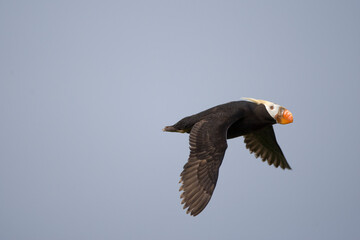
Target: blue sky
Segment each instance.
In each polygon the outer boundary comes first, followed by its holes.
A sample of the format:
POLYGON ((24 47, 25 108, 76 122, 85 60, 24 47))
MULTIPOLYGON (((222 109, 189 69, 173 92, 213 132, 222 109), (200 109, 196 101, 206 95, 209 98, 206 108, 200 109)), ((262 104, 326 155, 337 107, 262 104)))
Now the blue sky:
POLYGON ((360 191, 359 131, 360 27, 360 2, 352 1, 0 1, 0 8, 0 136, 0 239, 7 239, 237 239, 359 239, 360 191), (242 138, 230 140, 213 197, 205 210, 195 218, 185 214, 180 204, 179 175, 189 155, 188 135, 161 132, 163 127, 174 123, 183 117, 196 113, 218 104, 240 99, 242 97, 266 99, 287 107, 294 115, 294 124, 274 127, 279 144, 293 170, 285 171, 269 166, 248 153, 242 138))

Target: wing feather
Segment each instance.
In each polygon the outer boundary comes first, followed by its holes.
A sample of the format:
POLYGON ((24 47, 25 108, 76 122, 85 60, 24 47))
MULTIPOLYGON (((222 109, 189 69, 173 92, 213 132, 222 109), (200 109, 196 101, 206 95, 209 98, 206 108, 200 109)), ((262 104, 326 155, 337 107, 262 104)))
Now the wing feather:
POLYGON ((183 191, 181 195, 183 207, 185 210, 187 207, 187 212, 194 216, 198 215, 207 205, 211 198, 217 182, 219 169, 221 164, 227 147, 226 138, 227 127, 219 118, 202 120, 195 124, 191 130, 189 139, 190 145, 190 155, 188 161, 184 166, 184 168, 180 176, 182 185, 179 191, 183 191))
POLYGON ((275 134, 272 125, 246 135, 244 135, 244 141, 248 150, 249 148, 250 153, 254 153, 256 158, 261 157, 262 161, 267 161, 269 165, 273 165, 277 168, 279 165, 283 169, 292 169, 286 160, 286 159, 281 149, 276 140, 275 134))

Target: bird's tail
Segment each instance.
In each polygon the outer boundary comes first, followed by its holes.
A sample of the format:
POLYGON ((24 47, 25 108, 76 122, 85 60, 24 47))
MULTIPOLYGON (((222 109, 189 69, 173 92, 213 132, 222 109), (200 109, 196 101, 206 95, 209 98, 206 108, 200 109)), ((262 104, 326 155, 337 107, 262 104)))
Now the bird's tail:
POLYGON ((172 126, 165 126, 167 127, 163 128, 163 131, 166 132, 174 132, 185 133, 185 131, 183 130, 178 129, 172 126))

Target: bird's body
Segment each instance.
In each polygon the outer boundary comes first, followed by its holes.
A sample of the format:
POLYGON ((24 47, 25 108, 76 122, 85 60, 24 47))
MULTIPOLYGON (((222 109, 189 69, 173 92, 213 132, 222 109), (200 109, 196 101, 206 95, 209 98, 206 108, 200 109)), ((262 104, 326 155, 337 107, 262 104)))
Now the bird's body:
POLYGON ((185 132, 189 133, 194 125, 198 122, 204 119, 211 119, 215 121, 221 121, 222 124, 228 124, 227 139, 238 137, 262 128, 269 125, 275 124, 276 122, 267 112, 263 105, 259 105, 255 103, 244 101, 235 101, 213 107, 209 109, 193 115, 182 119, 171 127, 174 127, 174 131, 181 132, 185 132), (263 116, 265 117, 258 117, 263 116))
POLYGON ((170 132, 190 133, 190 155, 188 161, 185 165, 181 177, 182 186, 180 188, 183 192, 181 196, 183 200, 184 208, 188 208, 188 212, 195 216, 201 212, 207 205, 211 197, 217 182, 219 168, 222 162, 227 146, 227 139, 244 136, 245 140, 246 146, 250 151, 255 153, 256 157, 260 156, 265 161, 278 167, 291 169, 284 156, 276 140, 272 125, 278 122, 284 124, 292 122, 292 116, 290 112, 284 108, 276 104, 262 100, 246 99, 246 101, 235 101, 220 105, 182 119, 174 125, 165 127, 164 130, 170 132))

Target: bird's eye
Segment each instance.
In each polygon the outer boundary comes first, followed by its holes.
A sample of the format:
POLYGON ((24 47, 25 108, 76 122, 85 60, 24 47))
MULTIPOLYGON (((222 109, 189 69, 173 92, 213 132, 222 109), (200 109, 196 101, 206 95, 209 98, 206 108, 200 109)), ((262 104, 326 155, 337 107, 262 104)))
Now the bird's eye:
POLYGON ((274 108, 273 104, 272 106, 271 104, 270 109, 273 110, 274 108))

